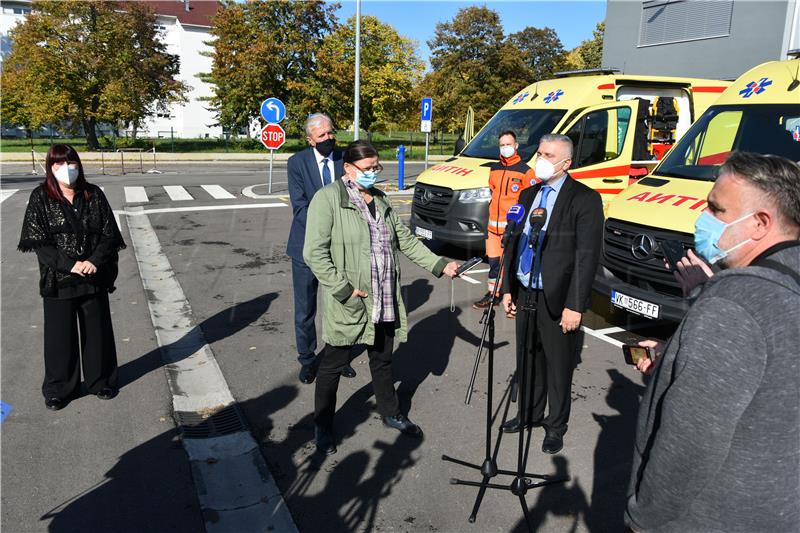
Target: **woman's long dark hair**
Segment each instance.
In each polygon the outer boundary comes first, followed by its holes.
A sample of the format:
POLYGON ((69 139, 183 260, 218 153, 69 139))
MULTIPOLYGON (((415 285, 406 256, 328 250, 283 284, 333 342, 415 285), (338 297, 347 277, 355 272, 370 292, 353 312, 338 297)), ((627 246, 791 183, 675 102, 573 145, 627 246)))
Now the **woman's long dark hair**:
POLYGON ((357 161, 374 157, 379 157, 378 151, 374 148, 372 144, 367 141, 360 140, 349 143, 343 155, 343 162, 353 165, 357 161))
POLYGON ((50 197, 56 200, 66 200, 59 186, 57 179, 53 174, 52 167, 55 163, 73 162, 77 163, 79 172, 78 177, 74 185, 75 191, 82 191, 86 200, 91 199, 91 194, 88 189, 83 167, 82 163, 77 151, 71 145, 63 144, 55 144, 50 147, 46 156, 45 169, 46 175, 43 185, 46 192, 50 197))

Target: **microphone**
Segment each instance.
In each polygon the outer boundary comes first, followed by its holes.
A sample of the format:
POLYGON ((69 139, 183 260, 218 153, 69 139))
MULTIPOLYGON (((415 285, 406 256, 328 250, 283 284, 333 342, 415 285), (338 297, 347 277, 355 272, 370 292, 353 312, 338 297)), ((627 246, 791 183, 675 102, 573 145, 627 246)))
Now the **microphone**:
POLYGON ((521 204, 515 204, 510 207, 507 213, 506 220, 507 224, 503 236, 501 244, 504 249, 512 236, 518 235, 521 230, 520 223, 524 220, 525 210, 524 206, 521 204))
POLYGON ((533 243, 538 241, 539 234, 541 231, 547 220, 547 212, 546 208, 536 208, 531 213, 529 220, 531 227, 531 238, 529 241, 529 246, 533 249, 533 243))

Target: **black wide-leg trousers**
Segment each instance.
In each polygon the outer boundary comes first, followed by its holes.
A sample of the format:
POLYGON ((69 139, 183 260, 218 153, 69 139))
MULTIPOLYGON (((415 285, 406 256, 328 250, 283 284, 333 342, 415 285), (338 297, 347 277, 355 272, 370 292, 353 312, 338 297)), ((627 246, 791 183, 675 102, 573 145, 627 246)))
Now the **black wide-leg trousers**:
POLYGON ((560 324, 560 317, 553 319, 548 312, 542 291, 521 289, 517 298, 516 332, 518 377, 522 366, 522 356, 526 357, 527 376, 525 394, 525 405, 520 405, 519 414, 522 420, 541 422, 546 431, 562 436, 566 433, 571 405, 571 386, 576 360, 578 336, 577 332, 563 333, 560 324), (533 320, 534 312, 524 310, 537 308, 535 324, 533 320), (546 406, 548 411, 545 417, 546 406))
POLYGON ((117 358, 108 295, 105 290, 98 293, 67 299, 43 298, 44 318, 44 349, 45 375, 42 387, 43 397, 65 399, 78 392, 82 365, 85 384, 90 394, 96 394, 104 388, 117 388, 118 380, 117 358))
MULTIPOLYGON (((399 405, 392 372, 392 355, 395 332, 394 323, 381 323, 375 325, 375 342, 367 348, 373 388, 375 394, 378 412, 383 416, 394 416, 399 414, 399 405)), ((352 346, 333 346, 326 344, 317 373, 315 391, 315 410, 314 421, 317 426, 326 431, 332 431, 334 415, 336 407, 336 397, 342 369, 350 362, 352 346)))

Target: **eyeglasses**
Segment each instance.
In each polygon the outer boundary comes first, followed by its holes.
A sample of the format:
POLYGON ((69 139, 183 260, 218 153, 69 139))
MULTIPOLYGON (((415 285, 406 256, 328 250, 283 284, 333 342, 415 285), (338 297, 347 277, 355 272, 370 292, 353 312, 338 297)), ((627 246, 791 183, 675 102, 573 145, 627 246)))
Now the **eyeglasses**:
POLYGON ((369 168, 365 168, 357 167, 359 166, 353 164, 354 167, 363 172, 370 171, 377 172, 379 173, 383 171, 383 166, 379 163, 369 168))

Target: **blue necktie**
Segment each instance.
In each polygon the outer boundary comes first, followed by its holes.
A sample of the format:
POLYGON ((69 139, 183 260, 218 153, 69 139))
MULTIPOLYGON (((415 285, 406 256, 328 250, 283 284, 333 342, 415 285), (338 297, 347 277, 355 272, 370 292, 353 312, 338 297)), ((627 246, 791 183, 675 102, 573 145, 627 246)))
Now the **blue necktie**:
POLYGON ((321 161, 323 165, 322 170, 323 185, 327 185, 332 183, 332 179, 329 167, 328 166, 329 159, 325 158, 321 161))
MULTIPOLYGON (((543 228, 539 233, 536 249, 536 258, 531 286, 538 288, 538 280, 541 270, 541 251, 545 233, 543 228)), ((520 258, 519 267, 523 274, 526 275, 530 272, 531 261, 533 257, 533 252, 528 243, 530 238, 530 234, 525 240, 523 252, 520 258)), ((550 194, 554 189, 547 185, 542 187, 540 200, 538 208, 546 208, 548 198, 550 194)))

